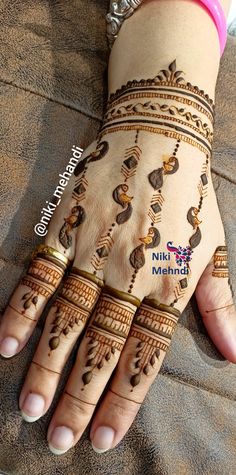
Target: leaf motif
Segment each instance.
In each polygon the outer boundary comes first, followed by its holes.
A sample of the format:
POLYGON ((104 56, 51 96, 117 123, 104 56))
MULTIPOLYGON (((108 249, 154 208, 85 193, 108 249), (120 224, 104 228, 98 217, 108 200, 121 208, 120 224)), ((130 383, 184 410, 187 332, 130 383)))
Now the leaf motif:
POLYGON ((37 304, 38 300, 38 296, 34 296, 32 300, 32 302, 35 306, 37 304))
POLYGON ((63 330, 63 334, 66 335, 69 333, 69 328, 67 327, 66 326, 63 330))
POLYGON ((179 77, 176 81, 176 83, 178 83, 185 80, 184 79, 183 77, 179 77))
POLYGON ((141 375, 139 374, 135 374, 137 375, 132 376, 130 380, 131 385, 134 387, 138 385, 141 379, 141 375))
POLYGON ((27 309, 30 307, 31 304, 31 301, 29 299, 25 301, 23 306, 26 310, 27 309))
POLYGON ((50 332, 51 333, 57 333, 60 329, 61 328, 57 325, 53 326, 53 327, 50 332))
POLYGON ((150 373, 150 365, 148 364, 146 364, 143 369, 144 374, 147 375, 150 373))
POLYGON ((169 77, 169 72, 165 70, 161 70, 161 72, 165 77, 167 80, 169 77))
POLYGON ((102 359, 97 365, 97 368, 100 369, 104 366, 104 363, 102 359))
POLYGON ((174 74, 174 78, 178 78, 182 73, 182 71, 176 71, 174 74))
POLYGON ((58 337, 54 337, 49 340, 49 345, 51 349, 51 350, 55 350, 58 346, 60 342, 60 338, 58 337))
POLYGON ((158 359, 160 355, 160 349, 156 349, 155 354, 157 357, 158 359))
POLYGON ((152 355, 151 360, 150 358, 150 363, 153 367, 154 366, 156 359, 155 360, 155 355, 152 355))
POLYGON ((176 60, 175 60, 169 65, 169 69, 171 72, 175 72, 176 70, 176 60))
POLYGON ((85 373, 84 373, 82 377, 82 379, 85 385, 89 384, 90 380, 91 382, 92 376, 92 372, 90 371, 85 373))
POLYGON ((108 352, 105 356, 106 361, 109 361, 111 357, 111 352, 108 352))
POLYGON ((62 318, 58 316, 53 320, 53 324, 56 324, 60 323, 61 319, 62 318))
POLYGON ((90 358, 92 359, 87 360, 86 365, 87 366, 92 366, 95 362, 95 358, 90 358))
POLYGON ((136 347, 141 349, 142 348, 144 347, 145 343, 141 341, 139 342, 138 343, 136 347))

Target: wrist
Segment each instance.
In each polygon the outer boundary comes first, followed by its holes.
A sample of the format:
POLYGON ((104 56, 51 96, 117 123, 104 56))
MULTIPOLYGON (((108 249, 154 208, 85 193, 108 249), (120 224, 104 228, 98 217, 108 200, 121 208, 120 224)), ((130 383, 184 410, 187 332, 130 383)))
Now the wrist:
POLYGON ((216 28, 209 14, 195 2, 185 0, 145 1, 130 18, 125 21, 112 48, 109 61, 108 80, 109 95, 114 92, 129 80, 153 78, 163 68, 163 64, 170 63, 173 58, 177 58, 180 69, 184 71, 186 80, 202 89, 214 100, 216 82, 218 73, 220 56, 219 42, 216 28))

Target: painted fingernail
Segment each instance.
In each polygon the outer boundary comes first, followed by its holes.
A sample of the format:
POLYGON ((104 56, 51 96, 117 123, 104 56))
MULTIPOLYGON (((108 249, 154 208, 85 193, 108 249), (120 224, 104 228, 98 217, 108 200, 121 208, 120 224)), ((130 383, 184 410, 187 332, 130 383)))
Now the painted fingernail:
POLYGON ((92 446, 95 452, 99 453, 103 453, 110 449, 112 446, 115 434, 114 430, 110 427, 100 426, 100 427, 96 429, 92 442, 92 446))
POLYGON ((0 353, 3 357, 7 358, 11 357, 15 355, 19 346, 19 343, 16 338, 10 337, 5 337, 7 338, 3 339, 0 345, 0 353))
POLYGON ((52 433, 50 438, 49 447, 52 453, 56 455, 60 455, 64 453, 68 450, 70 449, 74 442, 74 436, 73 431, 69 428, 65 426, 59 426, 54 429, 52 433))
POLYGON ((23 419, 28 422, 33 422, 40 418, 42 416, 44 409, 45 405, 45 401, 43 397, 41 395, 33 393, 30 393, 26 398, 23 405, 21 412, 23 419))

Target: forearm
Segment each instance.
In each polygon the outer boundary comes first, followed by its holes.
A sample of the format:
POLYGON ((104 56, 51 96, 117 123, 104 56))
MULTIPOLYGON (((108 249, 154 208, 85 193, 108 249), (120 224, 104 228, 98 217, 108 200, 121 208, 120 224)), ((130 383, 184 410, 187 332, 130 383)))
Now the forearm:
MULTIPOLYGON (((109 62, 109 95, 129 80, 155 77, 159 71, 176 59, 178 66, 186 75, 186 80, 202 89, 214 100, 215 88, 218 73, 220 58, 219 40, 217 30, 210 14, 195 1, 183 0, 146 0, 129 19, 125 20, 111 51, 109 62)), ((230 0, 221 1, 226 17, 230 6, 230 0)))

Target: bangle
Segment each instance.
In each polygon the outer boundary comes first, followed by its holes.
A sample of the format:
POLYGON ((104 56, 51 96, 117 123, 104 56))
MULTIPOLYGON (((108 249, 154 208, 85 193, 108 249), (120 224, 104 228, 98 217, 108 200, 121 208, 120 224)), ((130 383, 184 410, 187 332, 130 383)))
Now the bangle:
MULTIPOLYGON (((114 1, 110 0, 110 12, 106 15, 107 29, 107 35, 109 43, 110 48, 111 48, 125 19, 131 16, 134 12, 141 4, 144 0, 120 0, 114 1)), ((195 0, 199 3, 205 6, 210 14, 216 26, 218 32, 220 47, 220 55, 222 56, 225 48, 227 37, 227 27, 226 18, 222 7, 219 0, 195 0)))

